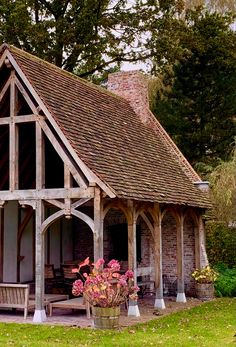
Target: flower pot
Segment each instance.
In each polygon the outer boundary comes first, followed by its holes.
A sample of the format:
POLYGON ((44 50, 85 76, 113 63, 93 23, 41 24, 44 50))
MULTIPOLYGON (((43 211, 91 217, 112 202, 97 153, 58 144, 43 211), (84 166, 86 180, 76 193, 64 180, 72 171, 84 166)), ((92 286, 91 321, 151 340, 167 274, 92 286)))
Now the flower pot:
POLYGON ((111 329, 116 328, 119 326, 120 306, 114 307, 109 308, 109 307, 104 308, 100 307, 97 307, 93 306, 92 309, 92 313, 94 322, 94 326, 95 328, 104 329, 111 329))
POLYGON ((212 283, 196 283, 196 292, 197 298, 198 298, 203 301, 205 301, 212 300, 214 297, 214 284, 212 283))

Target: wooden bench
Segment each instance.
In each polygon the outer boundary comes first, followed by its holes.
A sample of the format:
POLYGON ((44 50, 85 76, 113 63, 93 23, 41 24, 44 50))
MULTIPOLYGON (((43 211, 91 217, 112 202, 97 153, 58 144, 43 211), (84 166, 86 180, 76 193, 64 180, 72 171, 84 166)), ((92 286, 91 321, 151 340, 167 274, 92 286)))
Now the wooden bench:
POLYGON ((33 300, 29 300, 29 285, 27 284, 10 284, 0 283, 0 308, 7 308, 24 309, 24 319, 26 319, 27 318, 28 310, 35 307, 35 301, 33 300))
POLYGON ((83 297, 79 297, 77 298, 62 301, 54 302, 49 304, 49 315, 52 316, 52 312, 53 308, 68 309, 77 309, 86 310, 87 318, 90 319, 90 306, 88 302, 87 303, 83 297))

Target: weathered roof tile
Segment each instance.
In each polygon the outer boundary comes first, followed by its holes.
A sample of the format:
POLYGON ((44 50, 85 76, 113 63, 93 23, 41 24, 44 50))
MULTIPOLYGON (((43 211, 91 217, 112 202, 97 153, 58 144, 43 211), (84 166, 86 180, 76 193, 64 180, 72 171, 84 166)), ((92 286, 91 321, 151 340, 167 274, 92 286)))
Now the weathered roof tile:
POLYGON ((118 197, 175 204, 196 206, 204 208, 210 205, 206 194, 197 189, 187 176, 183 172, 180 165, 172 156, 163 140, 150 128, 144 125, 126 101, 103 89, 81 79, 35 57, 10 46, 10 51, 20 67, 58 124, 78 155, 93 172, 106 184, 113 188, 118 197))

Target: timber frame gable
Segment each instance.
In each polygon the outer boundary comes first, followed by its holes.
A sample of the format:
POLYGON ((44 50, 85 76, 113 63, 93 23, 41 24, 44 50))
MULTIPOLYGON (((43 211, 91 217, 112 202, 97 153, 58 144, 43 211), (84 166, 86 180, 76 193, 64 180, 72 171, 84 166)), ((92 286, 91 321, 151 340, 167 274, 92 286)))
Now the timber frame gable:
MULTIPOLYGON (((199 267, 207 263, 204 242, 204 224, 202 213, 208 205, 208 199, 203 192, 198 190, 172 158, 157 134, 139 122, 137 115, 126 101, 97 88, 89 86, 67 73, 39 59, 31 60, 30 55, 23 53, 20 60, 16 49, 3 45, 0 49, 1 56, 0 61, 1 78, 0 83, 0 148, 3 157, 8 155, 4 165, 0 165, 0 177, 4 179, 0 186, 0 202, 1 212, 0 245, 3 251, 5 245, 2 241, 11 222, 9 215, 15 213, 14 230, 17 234, 17 273, 16 280, 20 282, 21 238, 30 220, 33 239, 33 273, 35 284, 36 307, 33 320, 40 323, 46 320, 44 305, 45 280, 44 275, 46 240, 45 235, 50 226, 63 217, 69 220, 73 216, 85 223, 92 232, 88 250, 95 261, 99 258, 109 258, 111 249, 107 238, 109 226, 108 218, 114 218, 114 210, 117 215, 114 224, 121 225, 119 213, 123 214, 126 226, 127 258, 128 268, 133 270, 136 284, 143 271, 155 281, 155 307, 165 309, 163 279, 166 257, 164 243, 168 241, 169 234, 173 234, 175 239, 171 241, 174 251, 172 259, 176 258, 177 301, 185 303, 185 248, 192 251, 191 266, 199 267), (137 254, 137 228, 142 222, 146 225, 144 241, 150 237, 148 262, 138 267, 137 254), (23 148, 25 154, 30 153, 34 166, 31 176, 26 172, 30 165, 21 160, 23 148), (187 229, 186 224, 189 217, 192 221, 191 228, 191 245, 186 245, 187 229), (60 173, 49 159, 56 156, 60 166, 60 173), (171 219, 174 226, 166 233, 167 219, 171 219), (48 184, 48 168, 50 168, 50 183, 55 178, 57 185, 48 184), (43 79, 44 67, 51 79, 43 79), (40 89, 37 84, 37 70, 39 72, 40 89), (54 87, 54 78, 59 76, 58 80, 54 87), (149 155, 151 160, 141 161, 149 155), (7 210, 10 204, 14 205, 12 210, 7 210), (46 81, 50 88, 44 89, 46 81), (78 124, 78 128, 74 131, 73 126, 78 124), (63 100, 66 85, 68 89, 63 100), (129 118, 132 126, 127 126, 129 118), (8 224, 4 223, 5 214, 8 224), (24 139, 27 146, 24 150, 24 139), (47 153, 51 150, 51 157, 47 153), (116 128, 110 124, 116 124, 116 128)), ((137 303, 130 300, 128 314, 139 316, 137 303)), ((0 278, 5 281, 3 265, 4 257, 0 249, 0 278)), ((72 258, 77 260, 73 247, 72 258)), ((66 260, 60 253, 60 259, 66 260)), ((64 240, 61 235, 60 243, 64 240)), ((143 248, 148 247, 143 243, 143 248)))
POLYGON ((0 95, 0 103, 9 87, 10 89, 10 116, 0 118, 0 125, 10 125, 10 132, 12 136, 16 137, 15 143, 11 145, 10 152, 12 167, 10 171, 10 187, 11 195, 8 197, 6 192, 0 192, 0 200, 3 201, 7 197, 11 200, 18 199, 22 197, 30 199, 41 198, 44 196, 50 199, 56 199, 65 198, 65 192, 68 198, 74 198, 80 196, 83 198, 90 198, 94 196, 92 187, 97 186, 101 188, 105 195, 111 198, 116 196, 113 190, 101 181, 87 166, 78 156, 53 117, 52 113, 42 99, 35 90, 19 66, 9 50, 7 45, 3 44, 2 49, 5 49, 0 60, 0 69, 5 65, 11 72, 9 77, 2 89, 0 95), (42 134, 45 134, 53 146, 55 150, 62 159, 65 166, 65 181, 64 188, 67 191, 57 190, 57 192, 47 190, 43 191, 38 195, 36 192, 30 191, 26 192, 19 192, 17 188, 18 182, 17 175, 18 167, 16 158, 17 152, 17 124, 28 122, 35 122, 36 126, 36 130, 37 166, 36 170, 37 176, 36 178, 37 186, 36 190, 43 189, 43 150, 43 143, 42 134), (16 92, 21 93, 27 104, 32 112, 26 115, 15 116, 16 104, 16 92), (72 176, 80 188, 72 188, 71 183, 72 176))

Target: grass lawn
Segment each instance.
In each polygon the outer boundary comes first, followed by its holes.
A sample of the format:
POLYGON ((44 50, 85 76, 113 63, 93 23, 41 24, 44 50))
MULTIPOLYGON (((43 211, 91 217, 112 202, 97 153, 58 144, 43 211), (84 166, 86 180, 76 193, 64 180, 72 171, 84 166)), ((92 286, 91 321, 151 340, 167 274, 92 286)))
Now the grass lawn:
POLYGON ((0 346, 43 346, 52 347, 57 346, 61 347, 68 346, 82 347, 91 346, 105 346, 109 347, 114 346, 143 346, 186 347, 201 347, 205 346, 220 347, 229 346, 236 347, 236 306, 236 298, 223 298, 185 311, 174 313, 168 316, 157 318, 147 323, 134 326, 125 329, 121 331, 102 331, 91 329, 83 329, 72 327, 65 327, 42 325, 0 323, 0 346))

